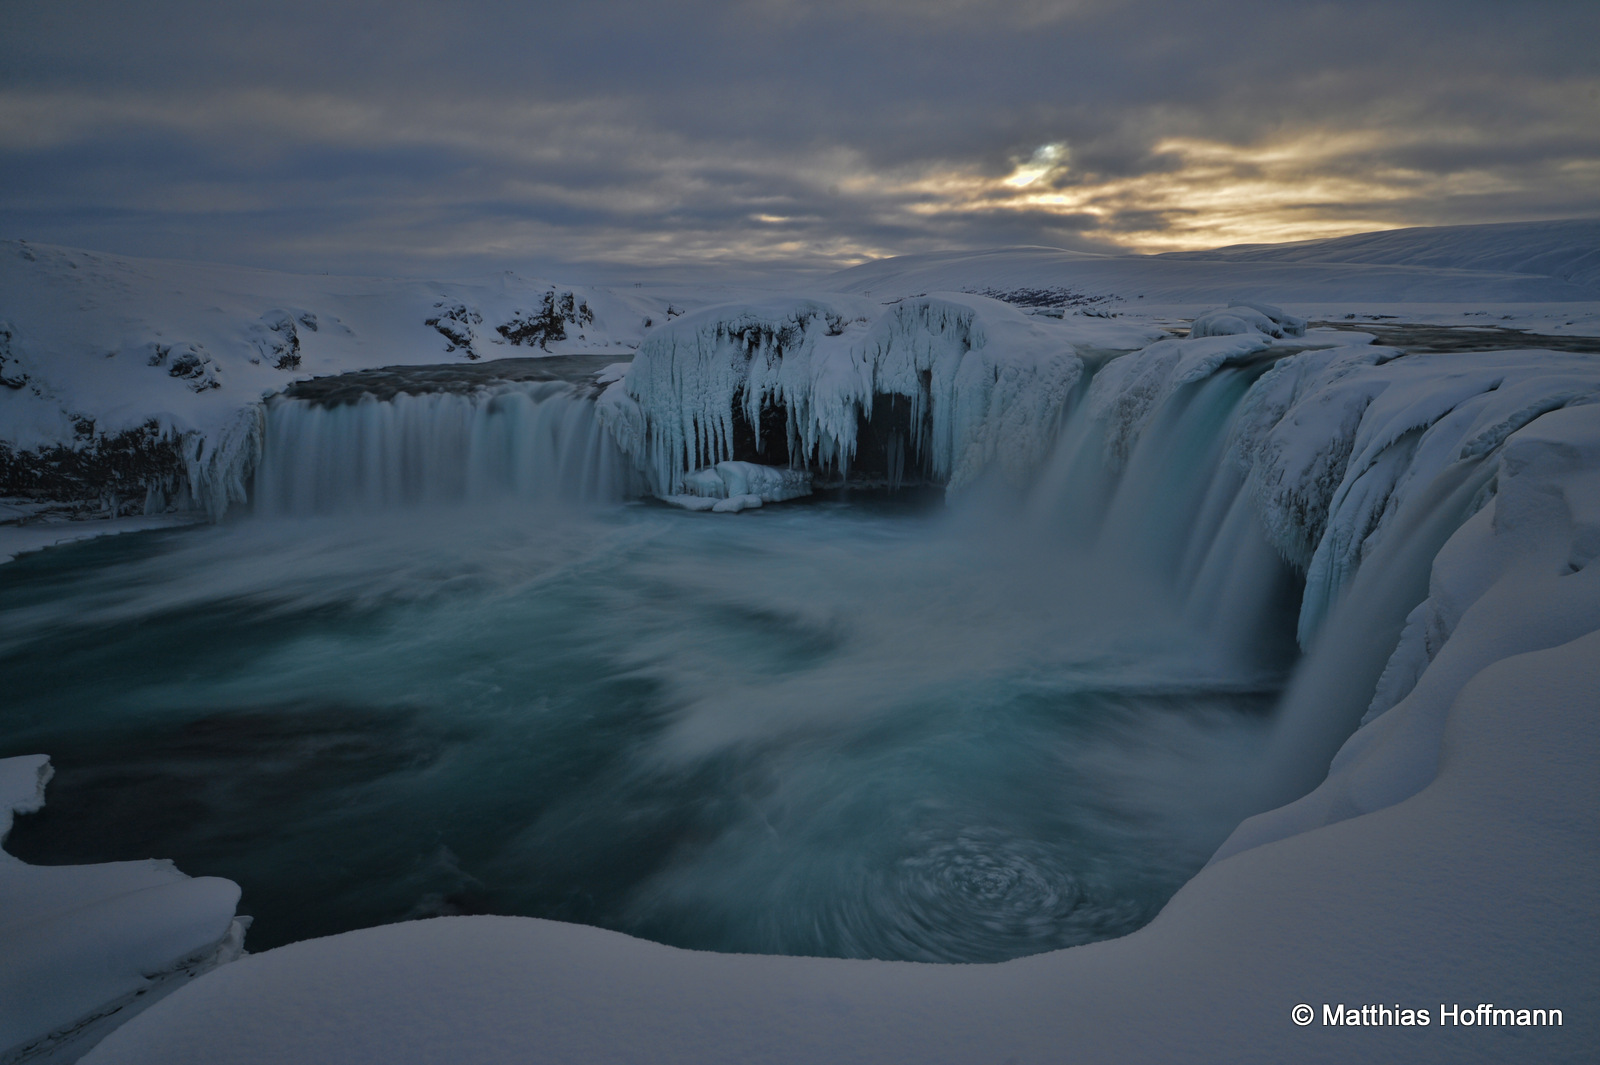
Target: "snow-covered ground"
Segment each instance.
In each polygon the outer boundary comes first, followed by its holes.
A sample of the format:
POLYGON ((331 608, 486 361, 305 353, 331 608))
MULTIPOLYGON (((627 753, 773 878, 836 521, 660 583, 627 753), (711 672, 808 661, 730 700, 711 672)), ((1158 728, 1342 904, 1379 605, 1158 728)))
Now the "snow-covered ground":
MULTIPOLYGON (((231 882, 212 877, 190 878, 165 861, 119 862, 94 865, 45 867, 26 865, 0 850, 0 1061, 71 1061, 105 1033, 188 980, 240 956, 247 922, 234 919, 240 890, 231 882)), ((0 758, 0 843, 11 830, 13 815, 41 809, 52 770, 46 756, 0 758)))
MULTIPOLYGON (((731 1061, 1590 1061, 1600 1037, 1599 1002, 1600 760, 1600 570, 1600 356, 1544 348, 1531 336, 1507 350, 1406 355, 1359 332, 1298 327, 1293 316, 1349 326, 1492 325, 1570 337, 1600 335, 1592 222, 1397 234, 1159 258, 1089 256, 1046 249, 908 257, 837 274, 824 292, 706 306, 645 335, 646 294, 571 290, 594 311, 583 341, 639 355, 600 398, 600 416, 665 496, 733 455, 736 414, 759 429, 766 404, 782 407, 786 455, 825 467, 854 452, 860 415, 896 396, 931 426, 924 463, 957 489, 987 469, 1049 470, 1061 405, 1079 396, 1082 443, 1114 468, 1130 462, 1164 402, 1227 369, 1277 359, 1246 395, 1224 459, 1261 535, 1307 575, 1300 636, 1309 649, 1276 726, 1285 751, 1339 747, 1324 781, 1304 797, 1248 820, 1150 925, 1124 938, 998 964, 955 966, 713 954, 672 949, 592 928, 510 917, 438 918, 294 944, 222 966, 116 1030, 87 1062, 731 1061), (1382 1006, 1393 1023, 1349 1023, 1343 1010, 1382 1006), (1560 1011, 1560 1025, 1518 1026, 1520 1010, 1560 1011), (1171 337, 1209 309, 1212 336, 1171 337)), ((468 302, 489 327, 549 289, 337 280, 340 297, 316 297, 318 280, 150 264, 12 245, 38 310, 2 308, 12 346, 4 370, 28 381, 0 393, 0 437, 18 449, 71 440, 74 411, 107 428, 158 424, 205 437, 294 373, 271 365, 272 312, 317 319, 315 337, 295 326, 307 369, 441 361, 442 333, 410 321, 436 302, 468 302), (178 339, 141 294, 182 275, 215 278, 178 339), (179 350, 211 356, 194 375, 172 373, 179 350)), ((79 955, 81 914, 26 921, 28 950, 6 949, 6 976, 55 965, 60 984, 29 981, 0 1046, 14 1046, 98 1010, 225 938, 233 902, 222 887, 184 888, 207 896, 184 914, 195 935, 161 942, 108 976, 79 955)), ((0 809, 38 804, 42 762, 0 761, 0 809)), ((40 874, 14 861, 0 867, 0 891, 40 874)), ((39 898, 0 908, 1 934, 39 898)))

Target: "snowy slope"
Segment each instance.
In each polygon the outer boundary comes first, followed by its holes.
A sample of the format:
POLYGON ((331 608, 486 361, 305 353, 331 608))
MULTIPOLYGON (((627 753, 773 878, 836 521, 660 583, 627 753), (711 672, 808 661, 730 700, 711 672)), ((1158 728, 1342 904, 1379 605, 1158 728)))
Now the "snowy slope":
POLYGON ((1236 263, 1246 262, 1291 264, 1344 263, 1458 269, 1551 277, 1587 288, 1593 296, 1600 296, 1600 219, 1410 228, 1327 239, 1274 244, 1239 245, 1204 251, 1165 253, 1159 259, 1236 263))
POLYGON ((655 325, 680 312, 684 298, 565 285, 510 274, 475 281, 437 282, 300 275, 196 263, 144 260, 10 241, 0 243, 0 315, 6 388, 0 388, 0 440, 20 449, 75 440, 77 420, 92 419, 100 432, 121 432, 153 419, 172 431, 214 430, 242 406, 297 379, 380 365, 415 364, 547 354, 616 352, 625 359, 655 325))

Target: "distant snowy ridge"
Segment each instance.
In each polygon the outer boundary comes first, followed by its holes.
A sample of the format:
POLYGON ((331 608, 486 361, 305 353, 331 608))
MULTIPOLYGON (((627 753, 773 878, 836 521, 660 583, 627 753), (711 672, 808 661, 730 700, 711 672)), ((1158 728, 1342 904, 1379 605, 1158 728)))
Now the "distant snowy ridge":
POLYGON ((828 276, 820 284, 828 289, 882 298, 937 291, 980 291, 1034 307, 1037 292, 1062 292, 1060 306, 1098 305, 1121 309, 1141 299, 1150 304, 1214 304, 1236 299, 1263 299, 1278 303, 1506 303, 1591 301, 1600 296, 1600 221, 1573 221, 1413 229, 1283 245, 1249 245, 1225 249, 1146 256, 1101 254, 1032 247, 908 255, 871 262, 828 276))
POLYGON ((1344 263, 1455 269, 1545 276, 1589 288, 1592 296, 1600 296, 1600 219, 1572 219, 1555 221, 1409 228, 1279 244, 1243 244, 1204 251, 1164 253, 1157 258, 1213 262, 1308 263, 1344 263))

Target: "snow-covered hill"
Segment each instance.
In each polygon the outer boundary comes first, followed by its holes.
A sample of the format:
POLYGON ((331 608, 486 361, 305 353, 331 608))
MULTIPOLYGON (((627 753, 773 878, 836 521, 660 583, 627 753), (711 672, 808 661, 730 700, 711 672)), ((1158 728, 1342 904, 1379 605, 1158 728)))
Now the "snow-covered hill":
POLYGON ((966 291, 998 296, 1025 304, 1126 307, 1134 303, 1190 305, 1250 297, 1288 304, 1505 303, 1585 301, 1600 298, 1600 222, 1574 221, 1414 229, 1284 245, 1261 245, 1159 256, 1105 255, 1038 247, 909 255, 876 261, 831 275, 821 283, 830 289, 879 297, 941 291, 966 291))
POLYGON ((1411 228, 1281 244, 1246 244, 1205 251, 1165 253, 1156 258, 1219 263, 1362 264, 1480 271, 1498 274, 1522 274, 1553 278, 1589 289, 1592 296, 1600 296, 1600 219, 1411 228))
POLYGON ((525 355, 615 352, 626 358, 651 329, 683 311, 683 296, 574 286, 507 273, 486 279, 446 282, 298 275, 218 265, 138 259, 10 241, 0 243, 0 356, 6 388, 0 391, 0 439, 20 448, 74 440, 81 419, 92 419, 100 433, 136 428, 152 418, 176 431, 213 426, 239 406, 298 379, 379 365, 438 363, 525 355))

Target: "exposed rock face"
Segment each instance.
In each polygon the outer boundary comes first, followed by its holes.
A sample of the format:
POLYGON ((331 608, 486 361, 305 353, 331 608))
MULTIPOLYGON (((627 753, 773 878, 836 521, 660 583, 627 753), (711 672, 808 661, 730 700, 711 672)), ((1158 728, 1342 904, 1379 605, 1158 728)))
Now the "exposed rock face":
POLYGON ((28 376, 22 371, 12 348, 14 333, 9 323, 0 322, 0 385, 16 390, 23 388, 28 383, 28 376))
POLYGON ((284 310, 276 309, 263 313, 259 323, 252 328, 254 335, 252 339, 262 359, 281 370, 290 370, 298 368, 301 362, 301 347, 296 321, 314 333, 319 327, 315 315, 302 311, 297 317, 284 310))
POLYGON ((179 347, 152 341, 148 346, 147 364, 153 367, 165 367, 169 376, 186 381, 192 390, 198 392, 221 387, 218 377, 219 369, 214 359, 199 344, 190 343, 179 347))
POLYGON ((0 442, 0 496, 59 504, 58 509, 77 515, 100 514, 120 516, 165 510, 187 485, 186 466, 179 438, 163 432, 153 419, 136 429, 114 434, 98 433, 92 419, 78 422, 78 442, 73 446, 59 445, 19 451, 0 442))
POLYGON ((593 314, 586 301, 578 300, 573 292, 568 291, 559 295, 552 290, 544 293, 540 310, 531 314, 519 312, 509 321, 497 327, 496 331, 510 343, 518 345, 535 345, 547 351, 549 343, 567 339, 566 327, 570 325, 581 328, 593 324, 593 314))
POLYGON ((476 337, 475 327, 483 323, 481 312, 462 303, 449 303, 441 301, 435 304, 440 313, 426 319, 424 324, 432 327, 447 340, 446 352, 454 352, 460 348, 468 359, 475 360, 481 357, 473 348, 476 337))

